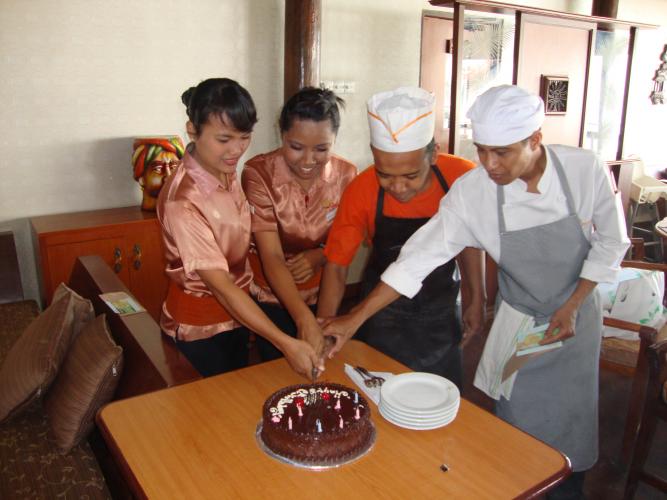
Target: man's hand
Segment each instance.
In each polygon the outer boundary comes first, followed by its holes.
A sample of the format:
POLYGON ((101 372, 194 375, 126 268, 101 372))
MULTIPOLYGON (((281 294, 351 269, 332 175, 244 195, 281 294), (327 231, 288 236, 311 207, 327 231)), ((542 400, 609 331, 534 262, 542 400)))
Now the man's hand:
POLYGON ((341 350, 344 345, 356 332, 361 325, 357 317, 353 314, 348 314, 338 317, 324 320, 320 320, 323 324, 323 331, 325 336, 332 337, 335 341, 334 345, 329 349, 328 356, 330 360, 334 355, 341 350))
POLYGON ((539 343, 542 345, 548 344, 569 338, 575 336, 575 327, 578 308, 566 303, 553 314, 543 340, 539 343))
POLYGON ((462 315, 463 325, 463 331, 461 347, 465 347, 468 342, 482 331, 484 326, 484 311, 485 313, 484 305, 482 300, 472 300, 462 315))
POLYGON ((286 265, 296 283, 302 283, 307 281, 310 279, 317 273, 324 263, 323 250, 318 248, 304 251, 293 256, 286 260, 286 265))
POLYGON ((574 291, 564 304, 552 315, 549 325, 544 338, 540 343, 542 345, 549 344, 560 340, 564 340, 575 335, 575 329, 577 314, 578 310, 598 283, 582 278, 580 278, 574 291))

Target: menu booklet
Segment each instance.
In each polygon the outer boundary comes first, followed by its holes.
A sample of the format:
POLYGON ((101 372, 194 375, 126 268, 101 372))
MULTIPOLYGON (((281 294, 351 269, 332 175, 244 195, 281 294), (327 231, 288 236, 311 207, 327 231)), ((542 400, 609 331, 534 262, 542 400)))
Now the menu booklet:
POLYGON ((145 312, 145 309, 132 297, 125 292, 119 291, 121 292, 111 292, 103 294, 100 294, 100 298, 110 307, 112 311, 122 316, 145 312))
POLYGON ((507 361, 504 368, 502 380, 506 380, 511 374, 515 372, 524 364, 529 360, 551 350, 561 347, 563 342, 559 341, 548 344, 540 345, 540 343, 544 338, 547 328, 548 330, 549 322, 539 326, 526 327, 525 323, 516 333, 516 351, 507 361))
POLYGON ((473 384, 492 398, 498 400, 502 397, 510 400, 517 372, 528 361, 562 346, 563 342, 541 345, 549 324, 535 325, 535 318, 514 308, 503 300, 496 312, 495 318, 485 342, 484 349, 477 368, 473 384))

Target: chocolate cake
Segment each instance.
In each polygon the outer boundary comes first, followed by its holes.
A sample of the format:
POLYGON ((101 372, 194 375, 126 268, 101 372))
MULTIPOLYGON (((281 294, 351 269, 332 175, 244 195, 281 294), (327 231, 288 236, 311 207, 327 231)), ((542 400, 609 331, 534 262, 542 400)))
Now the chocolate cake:
POLYGON ((343 461, 347 458, 352 458, 362 452, 369 446, 373 433, 373 427, 370 417, 370 409, 366 400, 355 390, 339 384, 329 383, 318 383, 289 386, 276 392, 268 398, 264 404, 261 437, 266 447, 278 455, 302 463, 324 464, 343 461))

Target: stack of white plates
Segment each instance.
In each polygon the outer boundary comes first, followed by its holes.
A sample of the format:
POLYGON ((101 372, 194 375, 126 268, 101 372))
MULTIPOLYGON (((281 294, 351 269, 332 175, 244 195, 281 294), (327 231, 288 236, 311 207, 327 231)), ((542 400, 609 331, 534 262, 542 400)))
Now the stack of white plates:
POLYGON ((394 376, 381 386, 379 410, 381 415, 387 420, 401 427, 418 430, 428 430, 437 428, 447 425, 455 419, 460 405, 460 394, 456 385, 447 379, 430 373, 414 372, 394 376))

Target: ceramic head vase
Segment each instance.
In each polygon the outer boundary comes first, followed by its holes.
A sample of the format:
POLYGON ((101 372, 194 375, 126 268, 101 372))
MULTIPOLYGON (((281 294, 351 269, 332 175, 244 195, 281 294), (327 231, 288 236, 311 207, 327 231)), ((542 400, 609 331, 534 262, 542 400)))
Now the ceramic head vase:
POLYGON ((143 191, 142 210, 154 211, 156 206, 157 198, 166 178, 171 174, 182 158, 184 153, 184 145, 179 136, 157 136, 138 138, 134 142, 132 160, 134 178, 140 185, 143 191))

